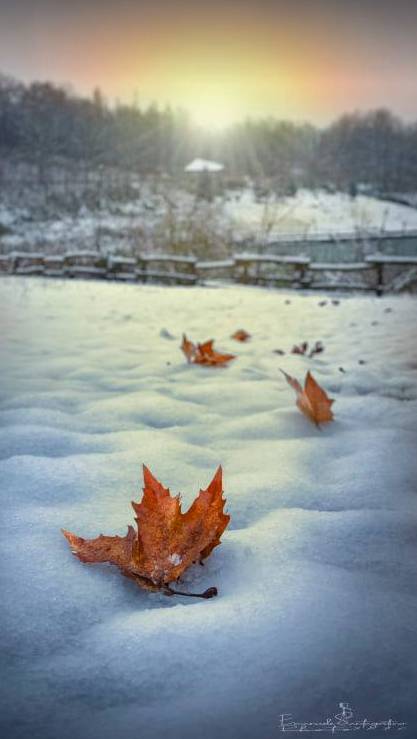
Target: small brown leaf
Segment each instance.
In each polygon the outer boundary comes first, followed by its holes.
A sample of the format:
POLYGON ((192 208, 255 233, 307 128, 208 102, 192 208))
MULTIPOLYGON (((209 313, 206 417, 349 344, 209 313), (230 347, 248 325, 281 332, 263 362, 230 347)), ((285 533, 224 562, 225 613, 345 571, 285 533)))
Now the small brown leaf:
POLYGON ((318 426, 320 424, 332 421, 334 417, 331 408, 334 400, 329 398, 326 393, 316 381, 309 371, 306 376, 304 390, 297 380, 286 373, 282 371, 289 385, 295 390, 297 397, 296 404, 300 411, 311 421, 318 426))
POLYGON ((243 329, 239 329, 230 337, 233 339, 240 342, 244 342, 248 341, 251 337, 251 335, 243 329))
POLYGON ((308 355, 309 358, 311 358, 316 355, 316 354, 321 353, 324 351, 324 347, 321 341, 316 341, 314 345, 311 349, 308 355))
MULTIPOLYGON (((306 355, 308 348, 308 342, 303 342, 298 345, 294 345, 291 351, 292 354, 306 355)), ((312 358, 315 354, 320 353, 324 351, 324 347, 321 341, 316 341, 308 354, 308 358, 312 358)))
POLYGON ((304 355, 306 352, 308 348, 308 342, 302 342, 302 343, 298 345, 294 345, 291 350, 291 353, 294 354, 304 355))

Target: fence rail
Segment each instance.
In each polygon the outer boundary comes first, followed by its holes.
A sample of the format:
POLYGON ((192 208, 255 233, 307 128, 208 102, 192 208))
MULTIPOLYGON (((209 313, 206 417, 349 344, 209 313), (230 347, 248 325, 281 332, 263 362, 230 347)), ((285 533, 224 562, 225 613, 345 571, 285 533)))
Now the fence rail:
POLYGON ((164 254, 140 255, 136 257, 106 256, 94 251, 79 251, 56 255, 37 253, 15 252, 0 256, 0 274, 40 276, 47 278, 83 278, 113 280, 132 282, 159 282, 184 285, 204 284, 206 280, 221 279, 232 280, 238 283, 280 286, 284 285, 302 289, 369 290, 379 295, 388 292, 417 289, 417 257, 374 254, 367 257, 365 261, 348 263, 328 263, 312 262, 308 257, 270 254, 240 254, 225 260, 202 262, 190 256, 164 254))

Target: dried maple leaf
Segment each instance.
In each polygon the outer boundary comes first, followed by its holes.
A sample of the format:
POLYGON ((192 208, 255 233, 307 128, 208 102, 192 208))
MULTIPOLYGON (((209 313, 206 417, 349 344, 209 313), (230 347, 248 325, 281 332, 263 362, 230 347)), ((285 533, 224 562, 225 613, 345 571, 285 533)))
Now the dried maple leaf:
POLYGON ((296 405, 307 418, 317 425, 332 421, 334 417, 331 408, 334 400, 329 398, 326 393, 316 381, 309 371, 306 376, 304 390, 297 380, 286 373, 282 371, 288 383, 295 391, 297 396, 296 405))
POLYGON ((169 583, 178 579, 190 565, 207 557, 220 542, 221 536, 231 517, 223 512, 225 501, 222 496, 222 467, 218 468, 212 481, 206 490, 201 490, 186 514, 181 511, 180 495, 173 497, 152 474, 145 465, 143 469, 144 481, 143 496, 140 503, 131 502, 136 514, 137 532, 129 525, 126 537, 101 535, 94 539, 87 540, 63 529, 63 533, 69 543, 74 554, 84 563, 108 562, 117 566, 124 575, 132 579, 141 587, 155 591, 160 590, 169 596, 174 593, 209 598, 217 594, 216 588, 210 588, 201 594, 184 593, 170 588, 169 583))
POLYGON ((291 351, 292 354, 297 354, 304 355, 306 352, 308 348, 308 342, 304 342, 298 345, 294 345, 291 351))
POLYGON ((309 358, 311 358, 316 354, 321 353, 324 351, 324 347, 321 341, 316 341, 314 345, 311 349, 308 355, 309 358))
POLYGON ((210 340, 196 345, 192 342, 188 340, 184 333, 181 348, 185 355, 189 363, 211 366, 220 366, 225 364, 234 359, 236 355, 219 353, 213 347, 214 340, 210 340))
MULTIPOLYGON (((308 348, 308 342, 304 342, 298 345, 294 345, 291 351, 292 354, 306 355, 308 348)), ((324 351, 324 347, 321 341, 316 341, 308 354, 308 358, 312 358, 316 354, 320 353, 324 351)))
POLYGON ((243 329, 239 329, 230 337, 233 339, 240 342, 244 342, 248 341, 251 337, 251 336, 248 332, 243 329))

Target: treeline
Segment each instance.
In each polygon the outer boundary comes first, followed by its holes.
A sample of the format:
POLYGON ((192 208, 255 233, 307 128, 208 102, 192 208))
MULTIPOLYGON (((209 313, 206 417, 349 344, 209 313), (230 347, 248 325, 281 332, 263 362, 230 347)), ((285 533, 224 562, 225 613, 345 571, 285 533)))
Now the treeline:
POLYGON ((293 187, 326 185, 353 191, 359 182, 381 191, 415 191, 417 187, 417 123, 406 124, 386 110, 346 115, 322 130, 311 125, 272 120, 250 120, 234 126, 222 134, 211 135, 194 126, 185 112, 159 108, 153 105, 144 110, 137 105, 118 104, 110 107, 97 90, 91 98, 81 97, 51 83, 34 83, 26 85, 4 76, 0 76, 0 153, 39 163, 60 158, 95 166, 114 166, 139 173, 179 174, 189 160, 197 156, 222 160, 229 177, 242 177, 246 175, 275 182, 277 188, 289 189, 293 187))

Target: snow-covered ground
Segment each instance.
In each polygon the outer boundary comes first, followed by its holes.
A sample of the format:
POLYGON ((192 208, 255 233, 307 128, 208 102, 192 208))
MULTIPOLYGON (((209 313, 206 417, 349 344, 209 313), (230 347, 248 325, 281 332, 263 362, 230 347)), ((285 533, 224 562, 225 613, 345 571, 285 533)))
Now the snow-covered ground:
POLYGON ((417 209, 400 204, 381 200, 361 194, 354 198, 347 194, 321 191, 299 190, 295 196, 262 202, 257 201, 250 189, 242 192, 240 198, 227 202, 225 208, 226 213, 233 223, 234 228, 242 238, 247 238, 251 233, 267 240, 273 240, 288 235, 316 237, 343 234, 366 234, 370 232, 408 231, 417 229, 417 209))
POLYGON ((325 237, 346 234, 362 236, 384 232, 407 232, 417 230, 417 209, 400 204, 360 195, 355 198, 343 193, 301 190, 293 197, 274 197, 258 200, 252 188, 227 192, 210 203, 196 199, 192 194, 178 188, 164 187, 162 182, 160 189, 156 191, 144 183, 139 198, 123 203, 104 198, 100 209, 90 210, 84 206, 72 214, 46 203, 42 209, 38 203, 30 202, 12 206, 0 201, 0 250, 4 252, 16 250, 48 251, 57 254, 69 248, 85 250, 99 248, 105 253, 166 250, 176 246, 177 250, 192 248, 198 252, 200 241, 208 254, 196 254, 201 257, 223 256, 226 249, 235 241, 250 240, 263 245, 280 238, 291 237, 325 237))
MULTIPOLYGON (((416 300, 411 297, 342 297, 338 305, 323 297, 242 287, 177 288, 2 278, 0 338, 2 358, 0 475, 2 491, 1 582, 2 702, 0 721, 6 739, 227 739, 269 739, 280 736, 279 714, 290 713, 299 721, 319 721, 340 711, 339 702, 349 702, 358 718, 409 722, 401 736, 417 737, 416 680, 417 459, 416 455, 417 407, 416 300), (108 566, 85 566, 73 557, 60 531, 61 526, 87 537, 103 532, 124 534, 132 516, 130 501, 140 497, 142 461, 188 504, 221 462, 231 524, 205 566, 190 569, 183 586, 198 591, 216 585, 220 595, 209 602, 143 592, 108 566), (319 431, 298 412, 293 394, 278 368, 302 378, 308 368, 335 400, 335 421, 319 431), (228 368, 218 369, 187 365, 178 347, 183 330, 193 339, 215 338, 217 347, 239 355, 228 368), (287 354, 294 342, 322 340, 326 351, 312 360, 287 354), (242 326, 254 336, 246 345, 233 342, 229 335, 242 326)), ((371 731, 375 738, 399 732, 371 731)))

